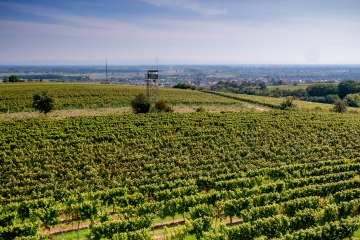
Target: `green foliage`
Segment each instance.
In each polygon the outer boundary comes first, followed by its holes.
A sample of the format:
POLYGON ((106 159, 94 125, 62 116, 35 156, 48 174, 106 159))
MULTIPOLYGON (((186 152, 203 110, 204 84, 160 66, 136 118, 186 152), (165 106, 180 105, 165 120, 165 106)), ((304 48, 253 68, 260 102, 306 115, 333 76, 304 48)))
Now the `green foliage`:
POLYGON ((47 114, 48 113, 54 109, 54 100, 48 93, 44 92, 40 93, 42 94, 35 94, 33 97, 33 108, 41 113, 47 114))
POLYGON ((50 238, 46 235, 42 235, 40 236, 27 236, 17 237, 13 240, 47 240, 50 238))
POLYGON ((171 199, 173 200, 165 201, 166 202, 162 205, 159 216, 164 219, 165 218, 168 216, 175 217, 178 205, 178 199, 171 199))
MULTIPOLYGON (((335 102, 340 99, 344 99, 346 95, 351 94, 360 93, 360 81, 346 80, 348 81, 343 81, 339 84, 335 83, 327 83, 304 85, 308 88, 301 87, 301 88, 285 86, 286 87, 276 87, 272 86, 268 88, 263 83, 249 82, 243 82, 239 83, 233 82, 220 82, 213 86, 212 90, 228 92, 242 94, 263 96, 276 97, 276 98, 283 97, 295 97, 302 100, 314 102, 327 103, 331 104, 335 102)), ((350 98, 351 105, 350 106, 357 105, 350 98)), ((245 99, 249 101, 249 98, 245 99)))
MULTIPOLYGON (((138 95, 145 92, 146 88, 143 86, 117 85, 105 85, 86 83, 61 83, 45 82, 41 83, 8 84, 0 84, 0 95, 2 99, 0 102, 0 112, 10 112, 33 111, 32 104, 32 100, 33 94, 43 91, 47 92, 56 99, 56 108, 61 110, 66 109, 89 109, 108 108, 131 107, 131 101, 138 95)), ((170 88, 159 88, 158 92, 160 96, 173 106, 178 105, 189 105, 210 104, 227 105, 237 103, 238 101, 231 99, 202 92, 170 88)))
POLYGON ((231 240, 237 240, 241 239, 246 240, 253 240, 257 235, 257 231, 253 229, 252 225, 249 223, 244 223, 239 225, 228 229, 228 239, 231 240))
POLYGON ((345 99, 347 103, 350 107, 360 107, 360 93, 356 93, 358 94, 347 94, 345 98, 345 99))
POLYGON ((340 192, 335 193, 333 196, 336 203, 339 203, 343 201, 349 201, 355 199, 360 199, 360 189, 353 189, 349 190, 345 190, 340 192))
POLYGON ((0 227, 0 239, 14 239, 17 237, 21 237, 32 236, 36 234, 38 230, 38 225, 35 223, 24 223, 20 224, 14 224, 10 226, 4 227, 0 227))
POLYGON ((225 202, 224 207, 224 212, 225 216, 234 217, 234 216, 245 217, 245 213, 244 215, 242 211, 247 209, 251 206, 251 202, 248 198, 244 199, 241 198, 239 199, 232 200, 225 202))
POLYGON ((325 100, 326 103, 333 104, 336 102, 341 100, 339 96, 336 94, 328 94, 330 95, 326 95, 325 100))
POLYGON ((253 207, 249 209, 244 211, 244 220, 247 221, 253 221, 257 219, 264 218, 277 215, 279 211, 279 205, 275 204, 269 205, 271 204, 263 206, 257 207, 253 207))
POLYGON ((324 97, 328 95, 338 94, 338 85, 336 84, 313 84, 315 85, 311 85, 306 88, 306 93, 307 91, 308 96, 312 97, 315 96, 324 96, 324 97))
POLYGON ((196 239, 200 239, 203 235, 203 233, 208 231, 211 229, 212 225, 212 218, 210 217, 205 216, 203 217, 194 219, 189 222, 189 227, 188 225, 189 233, 191 234, 195 234, 196 238, 196 239))
POLYGON ((219 227, 211 229, 210 231, 206 232, 203 233, 203 237, 202 240, 225 240, 227 239, 226 235, 226 229, 224 225, 220 225, 219 227))
POLYGON ((8 77, 8 82, 20 82, 20 79, 18 75, 12 75, 8 77))
POLYGON ((201 113, 205 113, 206 111, 204 107, 200 107, 196 109, 196 112, 201 113))
POLYGON ((283 208, 283 213, 290 216, 293 216, 297 211, 308 208, 309 209, 316 209, 320 207, 320 197, 316 196, 311 196, 309 197, 301 198, 288 201, 284 203, 283 208))
POLYGON ((346 95, 360 92, 360 82, 352 80, 345 80, 347 81, 342 81, 338 86, 339 95, 342 99, 346 97, 346 95))
POLYGON ((105 222, 100 225, 96 225, 90 228, 91 231, 89 235, 91 239, 98 240, 105 238, 111 239, 115 236, 120 236, 126 239, 133 239, 136 235, 145 237, 143 238, 147 240, 148 233, 149 232, 140 230, 149 228, 151 224, 151 220, 145 217, 141 217, 136 219, 122 220, 105 222), (132 234, 134 235, 116 235, 118 234, 137 231, 139 230, 141 231, 132 234))
POLYGON ((279 239, 284 240, 320 240, 327 239, 331 240, 344 239, 351 237, 353 234, 360 226, 358 218, 349 218, 344 220, 331 222, 321 226, 316 226, 311 228, 303 229, 287 234, 279 239))
POLYGON ((296 230, 308 228, 312 226, 316 225, 317 222, 319 218, 318 214, 314 211, 316 210, 309 209, 305 209, 301 211, 297 211, 294 216, 294 217, 291 218, 291 224, 290 222, 291 228, 292 230, 296 230))
POLYGON ((296 110, 296 105, 293 103, 294 99, 293 97, 286 97, 283 101, 282 103, 281 101, 280 108, 282 110, 296 110))
MULTIPOLYGON (((0 232, 14 236, 21 233, 32 235, 13 227, 33 223, 42 227, 41 232, 45 232, 45 228, 57 222, 59 214, 70 221, 95 220, 90 235, 93 239, 109 238, 141 239, 136 232, 153 227, 152 220, 184 213, 189 231, 206 239, 228 239, 279 238, 299 231, 332 224, 358 215, 360 210, 359 192, 360 184, 357 176, 360 169, 358 139, 360 133, 358 116, 349 114, 285 112, 274 111, 265 113, 246 112, 217 114, 167 114, 137 115, 133 114, 107 117, 78 117, 61 120, 37 119, 0 122, 0 170, 2 177, 0 184, 0 232), (230 226, 218 231, 218 222, 214 223, 215 218, 223 218, 222 212, 227 217, 240 217, 230 226), (100 220, 101 215, 111 216, 107 211, 114 211, 110 218, 100 220)), ((338 228, 332 227, 323 232, 337 232, 338 228)), ((349 222, 349 230, 357 223, 349 222)))
POLYGON ((146 113, 150 112, 151 106, 151 102, 149 98, 144 94, 143 93, 138 95, 137 95, 133 101, 131 103, 132 108, 134 113, 146 113))
POLYGON ((282 234, 283 233, 288 231, 290 227, 291 224, 288 217, 279 215, 277 215, 277 216, 265 218, 260 219, 252 223, 253 232, 255 233, 257 237, 264 236, 272 238, 281 236, 282 234))
POLYGON ((195 234, 196 238, 199 239, 203 236, 203 233, 208 231, 211 229, 212 223, 213 208, 211 205, 205 204, 200 204, 192 208, 190 208, 190 213, 191 219, 189 229, 189 233, 194 234, 195 234))
POLYGON ((211 217, 213 213, 213 207, 210 205, 204 204, 200 204, 202 205, 197 205, 196 207, 190 208, 190 213, 191 219, 194 219, 207 217, 211 217))
POLYGON ((153 236, 151 232, 147 229, 140 229, 142 230, 130 231, 131 232, 118 233, 114 234, 112 238, 114 240, 152 240, 153 238, 153 236))
POLYGON ((172 112, 174 111, 168 103, 162 99, 159 100, 155 102, 155 106, 154 107, 156 112, 172 112))
POLYGON ((12 225, 17 216, 18 215, 14 212, 10 212, 8 213, 4 213, 0 214, 0 227, 6 227, 12 225))
POLYGON ((173 87, 173 88, 186 89, 196 90, 196 86, 190 84, 184 83, 178 83, 174 86, 173 87))
POLYGON ((332 111, 340 113, 343 113, 347 111, 347 102, 345 100, 341 100, 336 102, 335 101, 332 111))
POLYGON ((58 207, 59 206, 50 206, 46 208, 41 208, 36 211, 36 213, 39 218, 43 224, 46 229, 50 230, 50 227, 55 225, 59 223, 60 221, 59 219, 60 211, 58 207))

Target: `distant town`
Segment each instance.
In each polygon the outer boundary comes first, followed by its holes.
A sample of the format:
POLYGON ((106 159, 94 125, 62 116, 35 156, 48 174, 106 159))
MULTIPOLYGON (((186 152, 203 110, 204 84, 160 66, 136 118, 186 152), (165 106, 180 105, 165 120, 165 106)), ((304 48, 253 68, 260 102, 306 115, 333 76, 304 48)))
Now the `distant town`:
POLYGON ((294 84, 321 82, 339 82, 343 80, 360 80, 360 65, 258 65, 176 65, 172 66, 168 65, 154 66, 112 66, 102 66, 0 66, 0 81, 5 81, 11 75, 17 75, 23 81, 58 81, 81 82, 88 82, 112 84, 121 84, 144 85, 144 73, 149 69, 158 69, 160 75, 159 86, 172 86, 178 83, 186 83, 201 87, 211 86, 221 81, 241 82, 246 81, 265 83, 269 85, 294 84))

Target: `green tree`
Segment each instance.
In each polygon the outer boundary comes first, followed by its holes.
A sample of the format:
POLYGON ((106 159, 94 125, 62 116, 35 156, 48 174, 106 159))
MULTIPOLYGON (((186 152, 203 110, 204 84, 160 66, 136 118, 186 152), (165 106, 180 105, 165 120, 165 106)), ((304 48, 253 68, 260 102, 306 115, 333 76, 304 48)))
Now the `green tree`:
POLYGON ((8 82, 20 82, 20 80, 19 76, 15 75, 12 75, 8 77, 8 82))
POLYGON ((350 94, 346 95, 345 100, 346 100, 348 105, 351 107, 360 107, 360 95, 359 93, 357 94, 350 94))
POLYGON ((348 80, 346 81, 342 81, 338 86, 339 96, 343 99, 348 94, 356 93, 360 92, 360 82, 352 80, 348 80))
POLYGON ((42 94, 35 94, 33 97, 33 108, 37 110, 41 113, 47 114, 48 113, 53 110, 54 106, 54 99, 49 95, 45 92, 40 93, 42 94))
POLYGON ((339 96, 336 94, 330 94, 325 97, 325 102, 331 104, 333 104, 338 101, 341 100, 339 96))
POLYGON ((178 83, 174 86, 173 87, 173 88, 186 89, 196 90, 196 86, 190 84, 184 83, 178 83))
POLYGON ((138 95, 137 95, 135 99, 133 101, 132 99, 131 105, 134 113, 147 113, 150 111, 151 107, 151 102, 149 98, 144 94, 143 93, 138 95))
POLYGON ((340 113, 346 112, 347 110, 347 104, 345 100, 340 100, 336 102, 335 101, 334 108, 333 106, 332 111, 340 113))
POLYGON ((335 84, 313 84, 315 85, 311 85, 306 88, 307 95, 311 97, 312 96, 322 96, 324 97, 330 94, 337 94, 338 92, 338 86, 335 84))
POLYGON ((265 82, 261 82, 260 84, 259 82, 259 86, 261 90, 266 90, 267 88, 267 86, 265 82))
POLYGON ((296 105, 293 103, 294 99, 294 97, 286 97, 282 103, 280 105, 280 109, 283 110, 294 110, 296 109, 296 105))

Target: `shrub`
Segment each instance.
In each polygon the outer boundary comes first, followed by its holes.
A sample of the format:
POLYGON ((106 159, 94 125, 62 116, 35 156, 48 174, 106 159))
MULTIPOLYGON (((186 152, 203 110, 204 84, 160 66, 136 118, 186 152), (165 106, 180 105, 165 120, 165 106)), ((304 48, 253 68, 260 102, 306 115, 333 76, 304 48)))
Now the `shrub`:
POLYGON ((294 101, 294 97, 286 97, 282 103, 280 105, 280 109, 283 110, 296 110, 296 105, 292 102, 294 101))
POLYGON ((200 113, 206 112, 205 108, 204 107, 200 107, 196 109, 196 112, 202 112, 200 113))
POLYGON ((37 110, 41 113, 47 114, 49 112, 53 110, 54 106, 54 99, 49 95, 45 92, 40 93, 42 94, 35 94, 33 97, 33 108, 37 110))
POLYGON ((333 106, 332 111, 340 113, 346 112, 347 110, 347 104, 345 100, 340 100, 336 102, 335 101, 334 108, 333 106))
POLYGON ((148 113, 150 110, 151 106, 151 102, 149 98, 144 94, 138 94, 134 100, 132 100, 131 105, 134 113, 148 113))
POLYGON ((167 102, 161 99, 162 100, 158 100, 155 104, 155 110, 158 112, 171 112, 175 111, 170 107, 172 106, 169 106, 167 102))

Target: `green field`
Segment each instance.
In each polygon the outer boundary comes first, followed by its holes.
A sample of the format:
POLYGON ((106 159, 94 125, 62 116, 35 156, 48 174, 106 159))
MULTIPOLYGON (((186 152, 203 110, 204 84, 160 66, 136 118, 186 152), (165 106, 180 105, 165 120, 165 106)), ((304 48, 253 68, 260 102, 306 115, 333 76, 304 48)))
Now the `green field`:
POLYGON ((10 119, 6 113, 0 121, 0 239, 46 239, 49 234, 56 239, 77 239, 77 223, 81 229, 79 233, 80 239, 164 239, 341 239, 349 238, 360 227, 360 196, 360 121, 356 109, 350 108, 350 113, 338 114, 330 112, 333 105, 300 101, 295 101, 298 111, 283 111, 277 110, 284 99, 240 94, 204 92, 159 87, 159 96, 167 100, 178 112, 172 113, 130 114, 130 102, 137 94, 145 92, 145 87, 139 86, 63 83, 20 83, 0 85, 2 111, 15 112, 10 119), (56 100, 56 112, 41 117, 32 112, 31 105, 33 93, 48 91, 56 100), (193 112, 202 105, 207 112, 199 113, 193 112), (35 236, 31 238, 16 238, 16 236, 35 236))
MULTIPOLYGON (((269 107, 272 108, 279 109, 280 105, 284 100, 284 98, 279 98, 263 96, 251 95, 242 94, 228 93, 218 92, 217 95, 221 96, 225 96, 242 101, 269 107)), ((330 104, 320 103, 304 101, 298 100, 294 100, 294 103, 299 111, 312 111, 319 112, 317 111, 330 112, 334 105, 330 104)), ((351 112, 355 113, 359 113, 359 109, 357 108, 353 108, 349 107, 348 110, 351 112)))
MULTIPOLYGON (((0 115, 0 119, 9 119, 39 117, 34 111, 32 107, 32 99, 33 95, 44 91, 49 93, 55 99, 55 112, 49 114, 50 117, 73 116, 84 116, 93 115, 97 116, 118 114, 131 112, 130 105, 131 100, 139 93, 145 93, 145 86, 115 85, 80 83, 16 83, 14 84, 0 84, 0 111, 7 114, 0 115)), ((159 99, 165 99, 178 112, 191 112, 202 105, 208 112, 235 111, 240 111, 246 109, 252 109, 261 111, 268 110, 266 107, 278 109, 284 98, 276 98, 261 96, 240 94, 205 92, 168 88, 160 88, 156 89, 152 89, 154 96, 157 95, 159 99)), ((298 110, 309 111, 331 111, 332 105, 328 104, 316 103, 296 100, 294 102, 298 110)), ((348 108, 352 112, 358 112, 357 108, 348 108)))
MULTIPOLYGON (((0 121, 0 171, 2 175, 0 183, 0 239, 13 239, 17 235, 36 235, 47 234, 46 223, 50 226, 52 234, 62 226, 53 219, 72 221, 75 227, 79 218, 81 225, 88 226, 91 220, 95 225, 89 232, 93 239, 105 238, 114 239, 129 237, 145 239, 162 236, 165 231, 157 231, 159 220, 171 225, 172 217, 185 215, 186 227, 180 228, 181 232, 169 225, 168 234, 203 235, 210 239, 216 236, 225 236, 229 239, 254 239, 262 236, 289 239, 297 235, 318 236, 322 239, 339 239, 351 236, 359 225, 360 195, 360 120, 356 114, 337 114, 328 112, 284 111, 273 111, 266 112, 244 111, 236 113, 134 114, 100 117, 73 117, 59 120, 47 118, 7 121, 0 121), (230 219, 238 219, 235 225, 229 226, 230 219), (99 222, 106 214, 109 221, 99 222)), ((77 233, 71 232, 65 236, 75 237, 77 233)))
MULTIPOLYGON (((129 107, 132 99, 138 94, 145 93, 145 86, 118 85, 79 83, 15 83, 13 84, 0 84, 0 112, 25 112, 34 111, 32 108, 32 98, 34 94, 44 91, 49 93, 55 100, 57 110, 68 109, 93 109, 104 108, 129 107)), ((157 92, 158 97, 165 99, 172 105, 227 105, 239 102, 232 99, 222 97, 196 91, 168 88, 159 88, 156 90, 152 88, 154 94, 157 92)))

